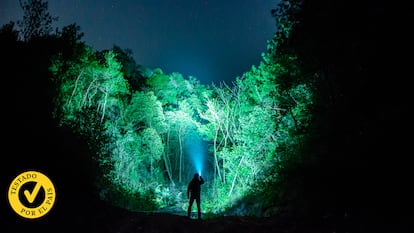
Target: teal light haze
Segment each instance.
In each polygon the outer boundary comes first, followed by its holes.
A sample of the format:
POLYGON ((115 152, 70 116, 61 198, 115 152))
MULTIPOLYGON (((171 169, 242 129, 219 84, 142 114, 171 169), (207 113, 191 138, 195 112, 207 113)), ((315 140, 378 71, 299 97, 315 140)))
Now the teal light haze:
POLYGON ((200 137, 195 134, 192 136, 190 141, 186 143, 186 153, 188 157, 191 161, 194 167, 194 173, 197 173, 202 176, 206 158, 206 153, 207 153, 205 144, 200 137))

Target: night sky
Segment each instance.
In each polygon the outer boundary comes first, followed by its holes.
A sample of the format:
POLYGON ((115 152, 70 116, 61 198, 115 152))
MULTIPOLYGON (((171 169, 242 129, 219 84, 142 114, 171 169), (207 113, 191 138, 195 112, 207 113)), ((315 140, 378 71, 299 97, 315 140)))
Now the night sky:
MULTIPOLYGON (((150 68, 160 67, 165 73, 177 71, 181 73, 186 77, 190 75, 197 77, 202 83, 208 84, 212 82, 217 83, 221 81, 229 83, 244 72, 249 70, 252 65, 257 65, 261 59, 261 53, 266 51, 267 41, 271 39, 276 29, 275 19, 271 17, 270 11, 277 6, 278 0, 130 0, 50 0, 49 5, 49 13, 60 18, 53 26, 61 28, 72 23, 77 23, 85 35, 82 40, 97 50, 110 49, 116 44, 124 49, 131 49, 136 62, 150 68)), ((11 20, 15 21, 22 18, 22 11, 17 0, 0 0, 0 24, 3 25, 11 20)))

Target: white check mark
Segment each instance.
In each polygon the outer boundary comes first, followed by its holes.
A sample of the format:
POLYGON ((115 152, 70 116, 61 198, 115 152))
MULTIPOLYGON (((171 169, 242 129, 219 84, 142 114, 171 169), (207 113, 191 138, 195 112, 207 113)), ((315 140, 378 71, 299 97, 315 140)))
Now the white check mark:
POLYGON ((24 191, 24 194, 27 199, 29 203, 33 203, 39 191, 42 186, 39 182, 37 182, 34 188, 31 193, 27 190, 24 191))

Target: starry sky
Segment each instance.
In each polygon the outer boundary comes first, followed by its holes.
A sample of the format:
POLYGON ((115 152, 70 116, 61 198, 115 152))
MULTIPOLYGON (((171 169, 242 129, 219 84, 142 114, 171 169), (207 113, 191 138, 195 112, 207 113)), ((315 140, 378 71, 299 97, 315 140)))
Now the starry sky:
MULTIPOLYGON (((84 34, 83 40, 96 50, 111 49, 115 44, 124 49, 131 49, 136 62, 152 69, 159 67, 166 73, 175 72, 181 72, 185 77, 192 76, 198 78, 203 84, 217 83, 223 81, 229 84, 238 76, 249 70, 251 66, 259 64, 261 57, 261 53, 266 51, 267 41, 271 39, 276 29, 276 24, 269 11, 277 6, 278 0, 98 0, 49 0, 49 12, 60 19, 52 25, 59 28, 74 23, 78 24, 84 34)), ((18 0, 0 0, 0 25, 21 19, 22 13, 18 0)))

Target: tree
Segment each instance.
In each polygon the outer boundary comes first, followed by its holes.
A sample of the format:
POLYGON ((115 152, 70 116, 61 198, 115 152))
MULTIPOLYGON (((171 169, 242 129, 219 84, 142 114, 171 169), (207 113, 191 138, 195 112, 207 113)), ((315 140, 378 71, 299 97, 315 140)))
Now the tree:
POLYGON ((211 99, 206 95, 206 103, 207 109, 203 112, 199 112, 200 118, 206 121, 206 123, 199 126, 199 130, 206 140, 212 141, 213 147, 213 166, 214 170, 213 172, 215 181, 218 175, 219 181, 223 182, 221 168, 219 164, 218 152, 221 146, 221 141, 223 129, 223 122, 225 119, 225 114, 219 101, 215 99, 211 99))
POLYGON ((53 60, 50 70, 54 76, 54 80, 58 87, 57 96, 55 97, 56 107, 54 113, 61 123, 69 125, 82 123, 82 127, 74 127, 79 133, 94 134, 90 127, 97 123, 93 122, 99 119, 101 125, 106 118, 113 120, 117 119, 124 110, 126 100, 130 93, 127 84, 120 71, 120 65, 115 59, 115 55, 111 52, 106 53, 102 64, 98 61, 95 55, 90 48, 85 47, 79 60, 66 61, 58 56, 53 60), (98 117, 90 117, 94 115, 98 117))
POLYGON ((136 91, 138 92, 134 92, 129 103, 121 117, 120 120, 121 121, 120 126, 124 127, 126 131, 127 130, 136 131, 141 131, 146 128, 152 128, 156 130, 159 134, 163 134, 166 130, 166 126, 165 117, 162 106, 160 102, 154 94, 153 92, 140 92, 136 91))
POLYGON ((129 49, 123 49, 116 45, 114 45, 112 50, 116 55, 117 60, 122 64, 121 70, 124 75, 124 77, 128 82, 130 86, 132 91, 140 91, 144 89, 145 85, 146 79, 144 76, 143 72, 146 68, 137 64, 136 63, 132 56, 133 52, 129 49))
POLYGON ((173 111, 169 111, 166 113, 168 124, 169 122, 169 128, 173 134, 169 137, 175 137, 178 145, 176 147, 175 153, 177 157, 176 170, 178 170, 178 181, 182 183, 182 176, 184 168, 184 145, 186 140, 191 140, 186 137, 190 132, 195 131, 196 127, 196 123, 193 118, 191 109, 189 105, 186 101, 180 103, 178 110, 173 111))
POLYGON ((72 47, 72 49, 76 49, 74 48, 73 47, 77 44, 75 43, 79 43, 84 35, 84 33, 80 32, 80 26, 76 24, 71 24, 63 27, 61 32, 58 33, 60 34, 59 36, 65 40, 68 44, 72 46, 72 47))
POLYGON ((50 35, 53 30, 52 27, 52 22, 57 20, 57 18, 52 17, 48 11, 48 3, 41 0, 29 0, 25 1, 19 0, 20 5, 23 10, 24 15, 23 16, 23 20, 17 22, 21 29, 21 36, 24 41, 29 41, 35 38, 40 38, 45 37, 50 35))
POLYGON ((170 110, 175 109, 178 107, 180 101, 188 97, 188 94, 192 92, 192 87, 190 84, 180 73, 176 72, 169 74, 164 74, 161 69, 158 69, 153 72, 153 74, 147 81, 148 89, 154 91, 155 95, 159 98, 163 106, 166 110, 170 110))
POLYGON ((15 42, 18 40, 18 36, 19 32, 15 29, 15 23, 12 21, 10 21, 10 22, 4 25, 0 28, 0 39, 2 43, 8 43, 15 42))

